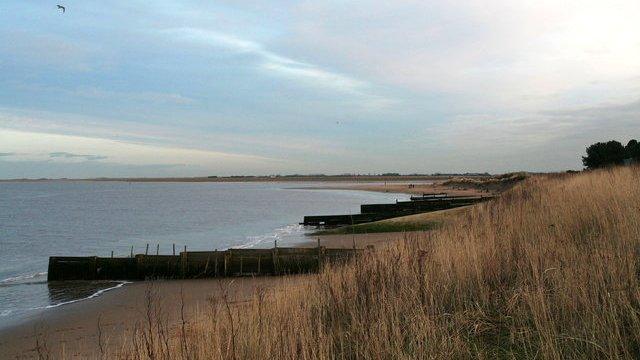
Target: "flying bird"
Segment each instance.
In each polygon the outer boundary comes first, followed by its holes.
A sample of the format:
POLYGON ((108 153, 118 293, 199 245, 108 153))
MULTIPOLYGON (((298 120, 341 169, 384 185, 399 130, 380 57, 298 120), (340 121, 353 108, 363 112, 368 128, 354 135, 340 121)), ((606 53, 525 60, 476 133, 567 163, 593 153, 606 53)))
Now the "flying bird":
POLYGON ((57 7, 58 9, 62 11, 62 13, 65 13, 66 12, 66 8, 63 6, 58 4, 57 7))

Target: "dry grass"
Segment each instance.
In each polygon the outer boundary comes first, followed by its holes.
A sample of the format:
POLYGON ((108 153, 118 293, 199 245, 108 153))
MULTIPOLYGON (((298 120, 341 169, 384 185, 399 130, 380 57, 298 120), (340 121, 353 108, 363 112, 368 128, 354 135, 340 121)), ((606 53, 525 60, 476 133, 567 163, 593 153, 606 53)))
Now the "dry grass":
MULTIPOLYGON (((117 355, 124 358, 147 358, 150 353, 156 358, 223 359, 334 359, 487 358, 596 359, 640 357, 640 288, 638 283, 640 242, 640 169, 620 168, 560 178, 532 177, 495 200, 461 214, 430 235, 405 240, 345 267, 326 269, 315 282, 273 294, 258 293, 249 304, 232 304, 224 297, 212 299, 208 309, 203 309, 198 321, 180 325, 166 344, 164 334, 149 332, 142 327, 136 342, 117 350, 117 355), (154 343, 155 351, 145 346, 145 337, 154 343)), ((163 327, 151 321, 146 326, 151 329, 163 327)))
POLYGON ((509 173, 487 177, 457 177, 442 183, 442 185, 453 188, 462 188, 466 189, 471 188, 480 191, 484 191, 500 193, 511 188, 520 182, 530 177, 529 173, 523 172, 517 172, 513 173, 509 173))

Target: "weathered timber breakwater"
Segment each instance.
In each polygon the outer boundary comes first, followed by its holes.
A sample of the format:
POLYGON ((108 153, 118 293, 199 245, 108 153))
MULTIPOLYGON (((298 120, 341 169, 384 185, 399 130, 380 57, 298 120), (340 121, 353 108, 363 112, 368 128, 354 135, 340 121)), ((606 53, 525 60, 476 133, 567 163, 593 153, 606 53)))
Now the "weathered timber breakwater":
MULTIPOLYGON (((177 255, 168 255, 148 255, 148 253, 117 258, 111 257, 49 257, 48 281, 79 280, 140 280, 158 278, 177 279, 240 276, 293 274, 318 272, 325 263, 345 261, 364 250, 352 249, 328 249, 319 245, 314 248, 283 248, 275 247, 271 249, 231 249, 223 251, 185 251, 177 255)), ((352 225, 419 213, 441 210, 470 205, 489 200, 493 197, 483 196, 450 196, 445 193, 412 196, 410 201, 398 201, 388 204, 362 204, 360 214, 310 216, 305 216, 301 224, 315 226, 329 226, 352 225)))
POLYGON ((391 218, 421 213, 448 209, 475 204, 489 200, 493 198, 492 196, 451 196, 445 193, 439 193, 437 194, 424 194, 421 196, 412 196, 409 201, 396 201, 395 203, 381 204, 365 204, 361 205, 360 214, 333 215, 327 215, 305 216, 301 224, 308 226, 323 226, 327 227, 359 224, 377 221, 391 218))
POLYGON ((223 251, 196 251, 182 252, 178 255, 148 255, 140 254, 130 257, 121 258, 107 257, 50 257, 48 269, 48 281, 85 280, 140 280, 161 278, 166 279, 181 279, 237 276, 280 275, 318 272, 325 264, 345 261, 366 250, 358 249, 330 249, 318 246, 314 248, 285 248, 275 247, 271 249, 231 249, 223 251))

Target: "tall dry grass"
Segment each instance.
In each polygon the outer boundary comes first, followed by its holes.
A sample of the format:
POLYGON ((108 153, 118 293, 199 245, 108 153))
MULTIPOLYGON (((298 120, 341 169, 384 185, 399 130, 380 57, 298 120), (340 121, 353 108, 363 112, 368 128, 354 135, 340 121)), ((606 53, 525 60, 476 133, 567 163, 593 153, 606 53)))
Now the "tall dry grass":
MULTIPOLYGON (((140 329, 135 345, 119 349, 115 355, 126 358, 253 359, 319 359, 501 358, 582 359, 640 358, 640 288, 638 283, 640 254, 640 169, 628 167, 558 178, 533 177, 504 194, 496 201, 480 205, 450 222, 443 228, 421 236, 407 236, 405 240, 346 266, 326 269, 312 282, 290 288, 269 297, 259 293, 248 305, 231 304, 223 297, 212 299, 208 309, 202 309, 199 320, 175 330, 169 343, 160 338, 152 340, 156 353, 143 343, 153 332, 140 329)), ((150 321, 149 327, 162 328, 150 321)))

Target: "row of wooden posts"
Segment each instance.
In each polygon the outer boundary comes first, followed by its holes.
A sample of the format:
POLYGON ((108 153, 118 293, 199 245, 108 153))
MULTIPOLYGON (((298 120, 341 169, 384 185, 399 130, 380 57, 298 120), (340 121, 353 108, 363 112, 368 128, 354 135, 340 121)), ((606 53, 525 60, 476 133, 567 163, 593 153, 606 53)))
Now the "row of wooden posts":
POLYGON ((159 244, 156 249, 156 255, 149 255, 149 245, 147 244, 144 254, 133 255, 133 250, 130 257, 113 257, 113 251, 110 258, 94 257, 50 257, 49 262, 48 280, 52 281, 67 280, 139 280, 151 278, 194 278, 228 276, 265 275, 272 275, 317 272, 327 263, 346 261, 362 250, 355 249, 355 240, 353 249, 330 249, 320 246, 319 238, 317 247, 305 248, 279 248, 276 241, 273 249, 230 249, 223 251, 185 251, 176 255, 174 245, 173 255, 159 255, 159 244))
MULTIPOLYGON (((172 255, 176 256, 176 244, 174 243, 172 244, 173 252, 172 250, 172 255)), ((130 252, 130 257, 133 258, 134 256, 134 247, 132 244, 130 252)), ((146 246, 144 255, 148 255, 149 247, 149 243, 147 243, 146 246)), ((159 255, 160 245, 161 244, 157 244, 156 249, 156 255, 159 255)), ((317 241, 317 247, 320 248, 320 238, 318 238, 317 241)), ((353 249, 356 249, 355 237, 353 240, 353 249)), ((112 249, 110 257, 114 259, 114 252, 112 249)), ((277 240, 274 240, 274 248, 277 248, 277 240)), ((187 245, 184 245, 184 252, 187 252, 187 245)), ((213 250, 218 252, 218 249, 213 250)))
MULTIPOLYGON (((134 257, 134 247, 133 245, 131 246, 130 257, 134 257)), ((148 255, 149 247, 149 243, 146 244, 145 255, 148 255)), ((175 257, 176 253, 176 246, 174 242, 173 247, 173 254, 175 257)), ((159 252, 160 244, 157 244, 156 253, 156 255, 159 255, 159 252)), ((184 246, 184 252, 188 251, 187 250, 187 246, 185 244, 184 246)), ((115 257, 114 256, 114 251, 111 251, 111 258, 115 257)), ((276 245, 277 247, 277 243, 276 241, 276 245)))

